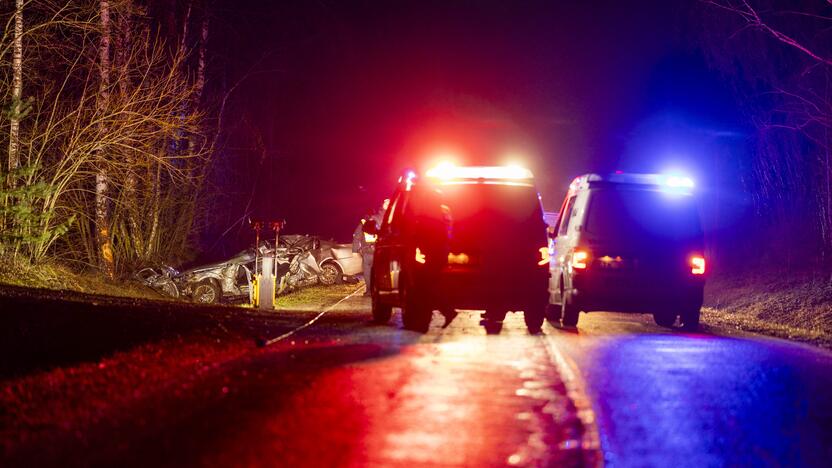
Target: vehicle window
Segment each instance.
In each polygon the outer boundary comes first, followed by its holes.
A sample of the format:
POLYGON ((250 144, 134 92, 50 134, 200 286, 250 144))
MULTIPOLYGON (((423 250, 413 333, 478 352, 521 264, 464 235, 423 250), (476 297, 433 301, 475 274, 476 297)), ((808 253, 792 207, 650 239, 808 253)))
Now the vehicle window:
POLYGON ((382 221, 382 226, 392 225, 397 218, 398 218, 400 209, 399 202, 402 197, 401 192, 398 192, 389 206, 385 217, 382 221))
POLYGON ((638 190, 602 189, 591 191, 586 220, 584 227, 587 233, 608 237, 614 236, 617 241, 631 243, 642 241, 653 242, 657 240, 691 240, 702 236, 702 232, 697 211, 693 197, 675 195, 656 190, 638 190))
POLYGON ((451 222, 449 226, 455 243, 465 246, 477 245, 482 246, 504 246, 530 244, 535 246, 535 250, 545 243, 545 225, 539 198, 536 190, 533 186, 501 184, 449 184, 441 187, 442 199, 451 222))
POLYGON ((576 197, 572 195, 568 200, 562 212, 559 220, 558 235, 562 236, 567 235, 568 227, 574 214, 574 210, 573 210, 576 197))
POLYGON ((239 265, 235 276, 235 282, 238 286, 239 285, 247 284, 248 280, 248 277, 246 273, 246 269, 243 265, 239 265))
POLYGON ((411 191, 407 192, 401 212, 400 221, 402 232, 418 241, 420 249, 425 252, 434 252, 438 249, 442 249, 447 241, 447 230, 448 224, 445 220, 441 196, 432 185, 425 184, 423 185, 415 185, 411 191))

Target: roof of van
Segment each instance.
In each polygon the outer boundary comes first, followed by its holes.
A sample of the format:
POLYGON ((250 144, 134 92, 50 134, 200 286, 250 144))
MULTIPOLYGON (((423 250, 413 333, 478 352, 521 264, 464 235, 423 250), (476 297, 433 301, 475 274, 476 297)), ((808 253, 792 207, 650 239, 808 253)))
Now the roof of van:
POLYGON ((589 188, 590 185, 602 184, 619 185, 635 185, 650 186, 667 189, 676 192, 687 194, 691 194, 695 185, 694 181, 689 177, 673 174, 628 173, 619 172, 604 174, 591 173, 574 178, 569 187, 569 193, 589 188))

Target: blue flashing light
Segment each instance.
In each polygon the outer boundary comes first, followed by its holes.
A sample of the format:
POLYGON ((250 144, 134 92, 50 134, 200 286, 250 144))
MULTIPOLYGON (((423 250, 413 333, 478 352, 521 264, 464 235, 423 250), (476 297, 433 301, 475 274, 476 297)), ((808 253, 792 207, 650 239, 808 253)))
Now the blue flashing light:
POLYGON ((695 183, 693 179, 687 176, 676 174, 659 174, 627 173, 620 171, 615 171, 614 173, 604 174, 588 174, 575 178, 569 186, 569 190, 573 191, 577 190, 581 187, 594 182, 605 182, 621 184, 632 184, 657 186, 661 190, 675 194, 690 194, 695 187, 695 183))

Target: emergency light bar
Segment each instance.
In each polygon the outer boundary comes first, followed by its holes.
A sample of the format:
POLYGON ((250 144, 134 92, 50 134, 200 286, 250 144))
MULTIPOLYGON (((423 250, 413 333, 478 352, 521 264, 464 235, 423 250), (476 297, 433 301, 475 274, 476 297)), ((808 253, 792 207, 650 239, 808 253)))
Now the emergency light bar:
POLYGON ((444 180, 463 179, 486 179, 515 180, 532 179, 533 175, 531 171, 525 168, 517 166, 456 166, 448 164, 442 164, 431 169, 426 172, 426 177, 444 180))
POLYGON ((686 176, 671 174, 645 174, 616 172, 609 174, 589 174, 575 178, 570 185, 570 190, 577 190, 581 185, 596 182, 604 182, 632 184, 655 185, 670 192, 689 193, 695 188, 695 183, 692 178, 686 176))

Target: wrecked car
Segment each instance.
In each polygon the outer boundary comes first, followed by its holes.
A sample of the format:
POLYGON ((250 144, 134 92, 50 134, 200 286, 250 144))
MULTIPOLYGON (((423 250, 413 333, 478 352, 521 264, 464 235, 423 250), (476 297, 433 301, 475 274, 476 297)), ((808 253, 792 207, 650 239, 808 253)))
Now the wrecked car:
MULTIPOLYGON (((199 266, 180 272, 168 266, 144 268, 134 274, 135 278, 147 286, 166 296, 188 298, 197 303, 211 304, 220 302, 237 303, 251 302, 253 290, 252 283, 261 258, 275 256, 275 250, 270 242, 262 242, 256 253, 254 249, 247 249, 224 261, 199 266)), ((275 274, 277 281, 277 295, 323 282, 324 272, 321 267, 321 263, 328 264, 332 261, 325 257, 320 262, 310 249, 308 236, 294 238, 282 239, 276 253, 275 274)))
POLYGON ((180 295, 191 298, 194 302, 210 304, 223 301, 228 302, 250 302, 251 284, 256 256, 253 248, 240 253, 225 261, 196 267, 182 272, 174 278, 180 287, 180 295))
POLYGON ((206 303, 217 303, 221 301, 234 302, 243 302, 250 301, 251 282, 253 278, 252 270, 255 262, 255 252, 251 249, 240 253, 225 261, 200 266, 180 272, 169 266, 148 267, 139 270, 133 275, 136 280, 165 296, 177 298, 190 298, 193 302, 206 303))
POLYGON ((347 243, 339 243, 333 240, 322 239, 317 236, 307 235, 285 235, 280 238, 281 247, 296 248, 309 251, 314 258, 320 270, 319 279, 320 283, 326 285, 340 284, 345 281, 354 281, 356 276, 362 274, 362 259, 360 254, 352 252, 352 245, 347 243))
POLYGON ((163 295, 177 298, 181 295, 179 289, 174 279, 180 273, 172 267, 164 265, 157 267, 149 267, 143 268, 134 273, 134 278, 138 281, 163 295))

